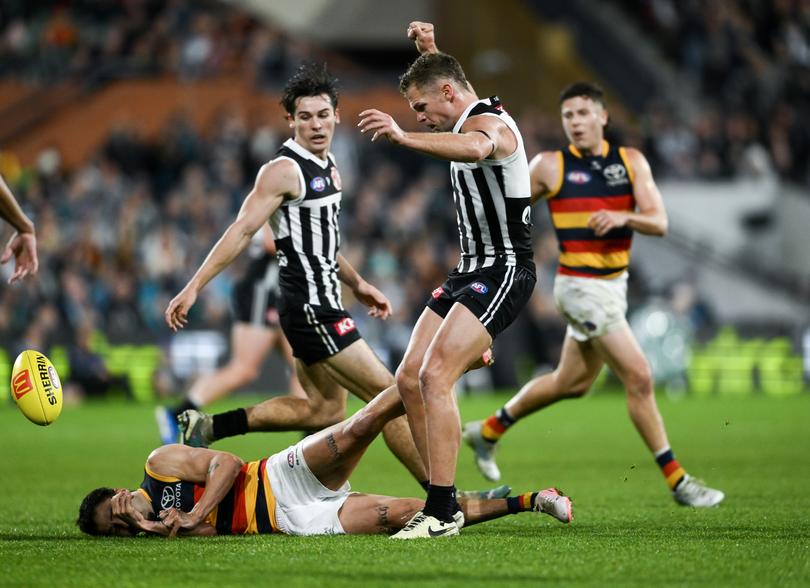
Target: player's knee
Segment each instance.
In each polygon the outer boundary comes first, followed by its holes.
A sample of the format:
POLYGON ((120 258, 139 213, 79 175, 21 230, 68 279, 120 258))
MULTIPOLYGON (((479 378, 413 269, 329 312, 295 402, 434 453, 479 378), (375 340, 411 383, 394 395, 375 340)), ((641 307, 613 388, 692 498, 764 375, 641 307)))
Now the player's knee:
POLYGON ((398 389, 401 395, 406 396, 412 394, 418 394, 419 386, 418 374, 420 366, 406 360, 398 368, 395 376, 398 389))
POLYGON ((653 378, 650 366, 646 362, 642 365, 640 365, 628 371, 623 378, 625 387, 628 393, 637 396, 646 396, 652 394, 653 390, 653 378))
POLYGON ((250 384, 258 378, 260 374, 260 366, 249 362, 232 362, 228 364, 228 369, 233 373, 233 380, 236 386, 240 386, 250 384))
POLYGON ((554 391, 558 397, 569 398, 578 398, 587 394, 590 389, 592 381, 590 378, 566 377, 562 374, 558 372, 554 372, 552 381, 554 391))
POLYGON ((427 390, 443 389, 448 388, 453 385, 448 379, 447 371, 444 367, 442 361, 432 360, 425 363, 419 371, 419 385, 423 393, 427 390))

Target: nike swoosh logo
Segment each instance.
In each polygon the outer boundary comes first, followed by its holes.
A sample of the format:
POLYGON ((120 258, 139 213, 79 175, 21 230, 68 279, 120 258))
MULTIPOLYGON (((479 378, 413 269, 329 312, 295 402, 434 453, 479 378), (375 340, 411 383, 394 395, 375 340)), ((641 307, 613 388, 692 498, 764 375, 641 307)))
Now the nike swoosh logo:
POLYGON ((452 530, 449 528, 441 529, 437 531, 435 531, 430 527, 428 527, 428 533, 430 537, 437 537, 442 536, 446 534, 452 530))

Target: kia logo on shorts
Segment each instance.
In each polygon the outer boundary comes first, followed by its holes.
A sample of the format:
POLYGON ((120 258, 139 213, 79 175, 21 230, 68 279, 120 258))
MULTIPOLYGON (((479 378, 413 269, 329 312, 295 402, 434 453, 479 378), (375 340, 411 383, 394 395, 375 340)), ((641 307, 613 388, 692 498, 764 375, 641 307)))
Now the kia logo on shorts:
POLYGON ((471 284, 471 288, 476 292, 480 294, 486 294, 488 291, 488 287, 484 284, 480 282, 475 282, 471 284))
POLYGON ((355 330, 356 326, 354 320, 351 318, 347 317, 334 324, 334 327, 339 335, 342 336, 350 332, 355 330))
POLYGON ((432 296, 434 299, 438 299, 443 293, 444 292, 442 287, 438 287, 432 291, 432 296))

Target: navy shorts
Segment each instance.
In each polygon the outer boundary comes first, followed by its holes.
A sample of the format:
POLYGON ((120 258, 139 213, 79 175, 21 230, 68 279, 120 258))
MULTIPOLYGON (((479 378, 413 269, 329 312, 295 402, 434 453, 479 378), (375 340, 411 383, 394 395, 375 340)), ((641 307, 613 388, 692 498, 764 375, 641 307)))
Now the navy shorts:
POLYGON ((292 348, 294 357, 301 359, 306 365, 311 365, 323 359, 331 357, 361 338, 354 321, 348 311, 306 304, 298 305, 286 303, 280 317, 281 327, 292 348))
POLYGON ((452 271, 443 285, 433 291, 426 306, 444 319, 455 303, 463 304, 477 317, 493 339, 514 321, 531 296, 535 286, 536 278, 533 265, 504 266, 500 265, 484 268, 466 273, 460 273, 456 270, 452 271))

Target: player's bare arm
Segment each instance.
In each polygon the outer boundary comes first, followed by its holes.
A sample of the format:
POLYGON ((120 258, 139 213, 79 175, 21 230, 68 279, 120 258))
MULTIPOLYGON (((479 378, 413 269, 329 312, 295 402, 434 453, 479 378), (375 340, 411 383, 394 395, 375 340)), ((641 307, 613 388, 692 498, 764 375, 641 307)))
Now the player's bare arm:
POLYGON ((531 203, 534 204, 539 200, 549 197, 557 186, 559 185, 561 172, 559 158, 556 152, 546 151, 538 154, 532 159, 529 165, 531 194, 531 203))
POLYGON ((159 515, 162 521, 170 530, 169 536, 175 536, 180 530, 189 531, 199 526, 230 490, 244 462, 238 457, 230 453, 174 444, 161 447, 152 452, 147 460, 147 468, 159 475, 173 477, 189 482, 205 483, 205 490, 190 512, 186 513, 173 508, 163 510, 159 515))
MULTIPOLYGON (((406 132, 401 129, 389 114, 375 109, 361 111, 359 127, 362 133, 372 133, 372 142, 383 136, 394 144, 444 160, 471 163, 486 159, 500 159, 514 152, 517 145, 516 138, 506 124, 494 117, 488 116, 475 116, 467 120, 459 133, 441 132, 443 133, 406 132)), ((420 104, 416 103, 412 106, 419 113, 420 104)), ((446 87, 452 91, 452 86, 448 83, 446 87)))
POLYGON ((187 324, 187 314, 203 287, 233 261, 238 254, 245 249, 256 232, 285 200, 297 197, 300 191, 299 179, 295 165, 287 160, 279 160, 266 164, 258 173, 254 187, 245 199, 235 220, 227 229, 212 249, 200 267, 185 287, 170 303, 165 312, 165 319, 169 327, 175 331, 187 324))
POLYGON ((633 185, 637 208, 637 212, 627 212, 602 210, 593 214, 589 222, 589 227, 593 229, 597 236, 602 236, 614 228, 627 227, 639 233, 656 236, 662 236, 666 234, 668 227, 668 219, 661 194, 654 181, 649 164, 641 152, 632 148, 627 148, 626 152, 628 161, 634 173, 634 180, 633 185))
POLYGON ((382 292, 366 281, 346 259, 342 254, 337 254, 338 270, 338 279, 349 287, 360 302, 369 307, 368 315, 383 320, 387 319, 391 315, 392 311, 390 302, 382 292))
POLYGON ((36 240, 34 224, 23 212, 3 178, 0 175, 0 216, 14 227, 15 231, 0 256, 0 264, 6 264, 13 256, 15 260, 15 270, 7 282, 12 283, 34 274, 38 271, 38 260, 36 248, 36 240))
POLYGON ((435 33, 433 24, 419 21, 412 21, 407 28, 407 36, 415 42, 416 49, 422 54, 439 52, 435 42, 435 33))

